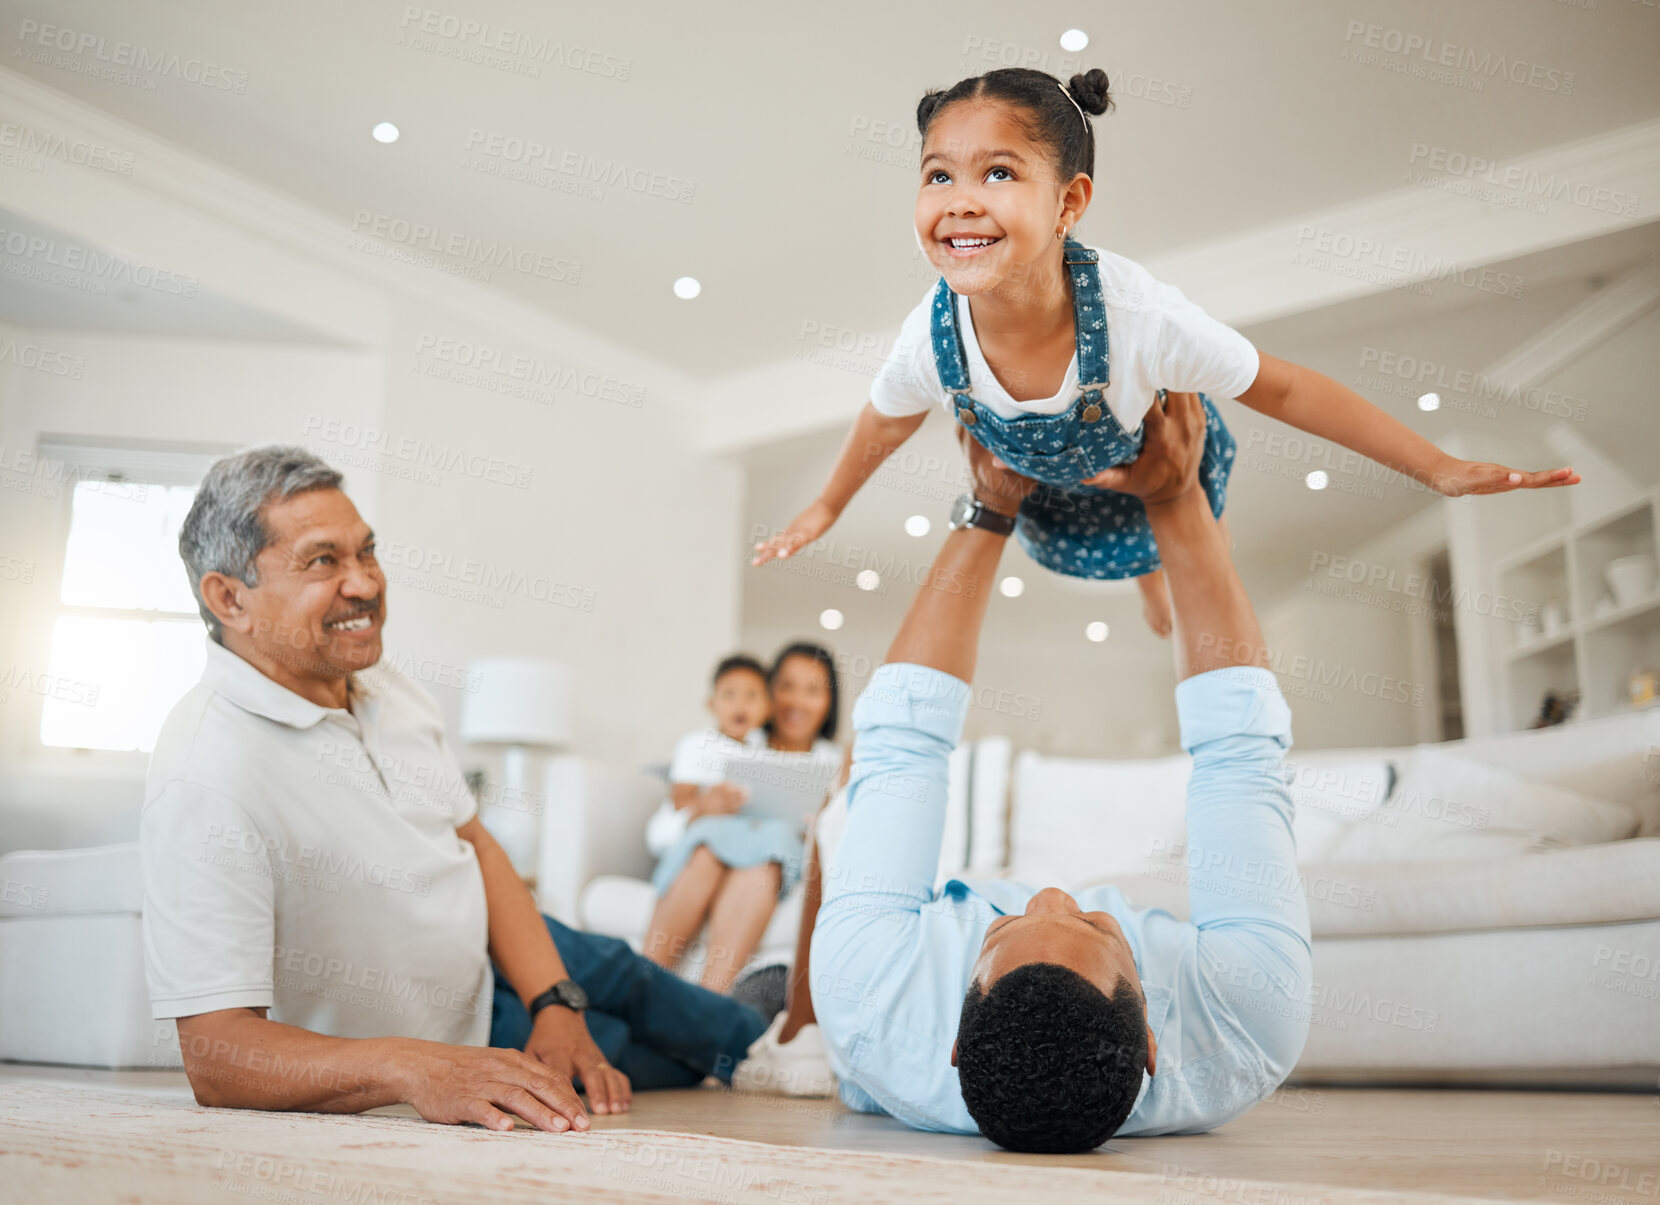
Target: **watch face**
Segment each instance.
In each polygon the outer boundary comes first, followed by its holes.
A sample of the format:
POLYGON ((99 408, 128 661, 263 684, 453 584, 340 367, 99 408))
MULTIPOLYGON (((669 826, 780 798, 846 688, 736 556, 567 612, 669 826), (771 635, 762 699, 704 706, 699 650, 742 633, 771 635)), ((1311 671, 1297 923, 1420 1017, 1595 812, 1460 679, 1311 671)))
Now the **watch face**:
POLYGON ((953 505, 949 521, 949 525, 952 530, 956 530, 964 526, 973 513, 974 507, 974 500, 971 494, 960 495, 953 505))
POLYGON ((589 1005, 589 999, 585 990, 572 980, 561 981, 557 988, 561 1001, 569 1007, 579 1010, 586 1010, 589 1005))

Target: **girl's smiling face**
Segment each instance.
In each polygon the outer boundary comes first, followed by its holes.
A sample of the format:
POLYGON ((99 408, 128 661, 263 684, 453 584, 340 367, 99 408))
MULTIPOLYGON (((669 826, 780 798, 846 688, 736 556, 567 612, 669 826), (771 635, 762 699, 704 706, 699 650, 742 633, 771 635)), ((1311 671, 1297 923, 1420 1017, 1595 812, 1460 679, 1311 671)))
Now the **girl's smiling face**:
POLYGON ((955 293, 973 295, 1027 279, 1036 267, 1058 254, 1061 244, 1055 233, 1063 226, 1070 231, 1089 202, 1090 178, 1081 174, 1063 188, 1057 178, 1048 148, 1033 142, 1003 103, 967 100, 954 103, 933 117, 924 145, 914 223, 920 246, 955 293))

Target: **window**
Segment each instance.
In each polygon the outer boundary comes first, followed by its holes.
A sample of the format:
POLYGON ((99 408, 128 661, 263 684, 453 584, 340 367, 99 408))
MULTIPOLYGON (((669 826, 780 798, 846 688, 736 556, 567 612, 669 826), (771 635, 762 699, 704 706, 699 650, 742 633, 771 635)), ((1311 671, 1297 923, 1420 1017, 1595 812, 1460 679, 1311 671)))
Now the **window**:
POLYGON ((52 614, 39 617, 50 629, 38 629, 48 648, 45 682, 35 684, 40 700, 39 740, 50 748, 149 753, 169 710, 200 679, 205 657, 205 632, 177 548, 178 532, 196 494, 196 484, 212 457, 196 450, 156 450, 156 446, 94 449, 83 446, 49 446, 43 440, 42 455, 63 467, 55 479, 69 485, 61 577, 52 614))

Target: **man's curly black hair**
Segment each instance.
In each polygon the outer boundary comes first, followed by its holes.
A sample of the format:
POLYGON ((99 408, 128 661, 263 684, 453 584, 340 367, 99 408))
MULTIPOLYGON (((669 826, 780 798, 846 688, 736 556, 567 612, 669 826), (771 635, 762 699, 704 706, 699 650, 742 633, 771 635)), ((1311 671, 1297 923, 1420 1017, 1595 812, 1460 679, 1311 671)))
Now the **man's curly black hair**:
POLYGON ((1113 1135, 1129 1116, 1139 1091, 1148 1053, 1146 1018, 1140 993, 1122 977, 1110 997, 1072 969, 1053 963, 1029 963, 1007 972, 985 993, 975 981, 965 995, 956 1041, 960 1087, 968 1111, 986 1138, 1009 1150, 1038 1153, 1079 1153, 1095 1149, 1113 1135))

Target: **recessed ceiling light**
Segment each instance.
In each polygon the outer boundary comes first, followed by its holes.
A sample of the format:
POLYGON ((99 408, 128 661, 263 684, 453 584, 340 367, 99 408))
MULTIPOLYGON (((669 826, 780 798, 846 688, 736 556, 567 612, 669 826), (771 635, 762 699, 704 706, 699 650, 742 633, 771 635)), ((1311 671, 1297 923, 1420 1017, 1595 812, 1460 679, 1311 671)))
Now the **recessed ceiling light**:
POLYGON ((931 529, 931 521, 924 515, 911 515, 905 522, 904 527, 907 534, 918 538, 926 536, 931 529))
POLYGON ((395 124, 388 122, 379 122, 372 128, 371 135, 377 142, 388 144, 397 141, 401 133, 395 124))
POLYGON ((1317 491, 1325 489, 1329 482, 1328 474, 1323 470, 1313 470, 1306 475, 1305 483, 1309 489, 1317 491))
POLYGON ((857 586, 863 591, 872 591, 878 588, 880 584, 880 575, 875 571, 868 568, 857 573, 855 580, 857 586))
POLYGON ((832 608, 822 611, 819 617, 819 623, 825 630, 834 631, 840 629, 844 621, 843 613, 836 609, 832 608))
POLYGON ((1005 597, 1014 598, 1021 596, 1025 588, 1023 580, 1017 576, 1007 576, 1000 582, 1000 591, 1005 597))
POLYGON ((682 299, 694 299, 701 293, 701 283, 695 278, 686 276, 674 280, 673 289, 676 296, 682 299))
POLYGON ((1070 52, 1082 51, 1088 45, 1089 37, 1085 32, 1074 28, 1066 30, 1060 37, 1060 44, 1063 50, 1070 52))
POLYGON ((1086 626, 1085 635, 1090 641, 1099 643, 1107 639, 1109 632, 1109 627, 1107 623, 1100 621, 1093 621, 1086 626))
POLYGON ((1441 403, 1440 394, 1433 392, 1422 394, 1418 399, 1418 407, 1421 411, 1430 412, 1437 410, 1441 403))

